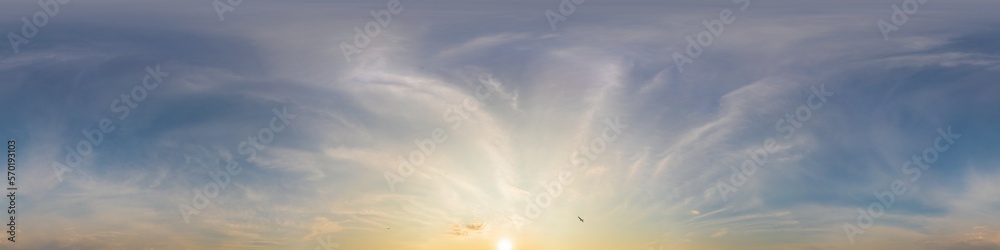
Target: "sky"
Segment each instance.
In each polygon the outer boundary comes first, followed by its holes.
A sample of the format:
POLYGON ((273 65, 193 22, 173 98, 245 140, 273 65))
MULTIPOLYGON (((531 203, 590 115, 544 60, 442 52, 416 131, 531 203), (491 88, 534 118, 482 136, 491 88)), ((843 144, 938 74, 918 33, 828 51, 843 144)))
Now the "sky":
POLYGON ((15 241, 0 242, 0 249, 845 249, 1000 249, 1000 43, 1000 1, 802 1, 780 0, 654 1, 544 0, 478 1, 434 0, 298 1, 231 0, 125 1, 4 1, 0 1, 0 30, 7 39, 0 44, 0 136, 16 142, 16 171, 16 208, 15 241))

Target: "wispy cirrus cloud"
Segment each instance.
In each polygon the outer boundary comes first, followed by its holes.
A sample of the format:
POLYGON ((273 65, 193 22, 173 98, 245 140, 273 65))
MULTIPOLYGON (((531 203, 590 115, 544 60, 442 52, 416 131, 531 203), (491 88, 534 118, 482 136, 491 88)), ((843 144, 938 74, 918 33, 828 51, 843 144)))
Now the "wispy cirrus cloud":
MULTIPOLYGON (((995 176, 997 105, 997 58, 994 3, 968 1, 927 4, 886 42, 875 24, 898 1, 817 3, 753 2, 700 57, 680 74, 670 54, 685 50, 684 37, 705 30, 702 23, 733 3, 627 1, 611 3, 587 2, 553 32, 543 14, 555 3, 424 1, 405 2, 405 10, 348 64, 337 45, 353 38, 353 27, 370 20, 369 10, 385 7, 385 2, 244 2, 221 23, 208 2, 134 3, 102 1, 69 5, 21 52, 0 57, 0 105, 6 106, 0 130, 26 144, 23 175, 24 224, 17 247, 54 249, 175 248, 187 249, 314 248, 328 241, 353 249, 405 249, 487 248, 503 237, 526 249, 580 249, 643 248, 728 249, 750 246, 797 249, 985 249, 999 245, 995 176), (172 75, 74 172, 60 183, 48 167, 102 117, 111 116, 110 102, 143 80, 143 66, 158 63, 172 75), (936 128, 950 125, 967 137, 935 163, 854 245, 846 240, 841 225, 855 221, 857 208, 877 200, 872 193, 903 177, 900 166, 928 145, 936 128), (227 161, 245 159, 238 144, 268 125, 272 108, 285 106, 299 117, 258 152, 194 220, 184 224, 177 204, 191 203, 193 190, 213 180, 209 173, 227 161), (618 117, 630 127, 568 184, 536 220, 518 230, 516 217, 571 161, 572 155, 600 135, 606 117, 618 117), (764 165, 724 201, 716 188, 769 137, 777 140, 764 165), (439 127, 447 136, 413 173, 390 190, 385 176, 439 127), (819 86, 836 93, 789 135, 775 123, 795 114, 819 86), (463 108, 479 92, 491 93, 474 109, 463 108)), ((13 30, 33 7, 13 3, 0 22, 13 30)))

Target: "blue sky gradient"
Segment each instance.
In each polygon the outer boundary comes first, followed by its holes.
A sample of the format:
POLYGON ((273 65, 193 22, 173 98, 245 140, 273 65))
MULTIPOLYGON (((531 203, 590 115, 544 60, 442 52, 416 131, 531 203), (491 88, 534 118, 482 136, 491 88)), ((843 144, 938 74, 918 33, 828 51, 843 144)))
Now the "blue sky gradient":
MULTIPOLYGON (((906 1, 750 1, 746 9, 731 1, 583 1, 562 21, 551 26, 545 11, 559 11, 560 1, 400 1, 401 10, 348 62, 341 44, 354 45, 355 30, 375 20, 369 12, 387 10, 387 1, 244 1, 220 18, 211 1, 73 1, 63 5, 26 45, 0 45, 0 134, 18 142, 18 242, 2 244, 15 249, 332 249, 335 242, 342 249, 494 249, 505 239, 520 249, 1000 249, 1000 84, 1000 19, 997 1, 926 1, 896 30, 883 37, 878 20, 892 21, 893 7, 906 1), (692 62, 678 66, 679 54, 725 9, 735 17, 692 62), (103 118, 115 126, 72 171, 60 172, 51 162, 68 165, 64 157, 86 137, 81 131, 99 130, 103 118), (904 163, 934 147, 940 129, 961 135, 914 182, 904 163), (898 179, 908 187, 860 234, 845 233, 846 225, 858 226, 859 209, 868 209, 898 179), (123 118, 113 102, 141 87, 148 67, 166 72, 159 84, 123 118), (723 199, 721 187, 760 148, 768 148, 767 160, 723 199), (230 180, 195 214, 183 214, 215 179, 223 171, 230 180), (398 165, 439 137, 411 174, 401 174, 398 165), (624 123, 616 139, 608 140, 606 118, 624 123), (534 217, 528 210, 541 196, 552 198, 534 217), (274 135, 272 141, 252 146, 264 132, 274 135), (816 109, 814 94, 832 92, 816 109), (580 164, 600 141, 605 147, 580 164), (789 134, 789 117, 802 123, 789 134), (295 116, 291 119, 276 118, 282 109, 295 116), (229 161, 239 165, 239 171, 225 171, 229 161), (559 182, 568 173, 573 181, 559 182)), ((22 19, 42 10, 37 3, 6 1, 0 4, 0 30, 21 35, 22 19)))

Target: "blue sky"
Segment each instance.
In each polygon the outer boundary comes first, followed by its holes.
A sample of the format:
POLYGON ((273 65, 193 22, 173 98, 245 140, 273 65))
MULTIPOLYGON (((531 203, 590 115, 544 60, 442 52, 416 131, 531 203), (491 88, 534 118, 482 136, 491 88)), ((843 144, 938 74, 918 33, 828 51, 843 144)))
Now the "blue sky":
MULTIPOLYGON (((1000 129, 1000 50, 996 1, 927 1, 884 36, 878 21, 893 23, 894 7, 907 1, 750 1, 744 10, 742 1, 573 1, 574 11, 552 26, 546 12, 559 13, 561 1, 400 1, 400 10, 347 61, 342 43, 357 47, 355 29, 378 21, 370 12, 389 11, 388 1, 244 1, 220 16, 212 1, 73 1, 61 6, 26 44, 0 46, 0 135, 18 140, 18 241, 3 243, 16 249, 290 249, 350 249, 496 249, 501 241, 524 249, 1000 249, 1000 129), (81 131, 100 131, 103 118, 115 127, 71 171, 57 167, 86 137, 81 131), (696 57, 686 53, 690 42, 712 32, 706 26, 728 11, 733 17, 696 57), (894 180, 906 186, 887 207, 873 193, 891 192, 894 180), (739 170, 762 147, 768 155, 753 171, 739 170), (914 155, 920 160, 935 154, 937 158, 915 178, 914 155), (861 222, 873 203, 885 208, 868 226, 861 222), (123 118, 124 99, 145 92, 123 118), (941 130, 955 134, 944 150, 941 130), (676 55, 687 56, 693 60, 679 67, 676 55), (212 184, 220 189, 199 201, 212 184)), ((37 3, 4 1, 0 10, 0 30, 22 36, 22 18, 45 12, 37 3)))

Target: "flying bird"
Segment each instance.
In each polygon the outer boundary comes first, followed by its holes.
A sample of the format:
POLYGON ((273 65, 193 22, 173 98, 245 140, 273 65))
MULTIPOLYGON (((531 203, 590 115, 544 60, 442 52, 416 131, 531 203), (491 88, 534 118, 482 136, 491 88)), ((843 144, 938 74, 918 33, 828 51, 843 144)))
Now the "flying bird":
POLYGON ((582 222, 584 222, 584 219, 583 219, 578 216, 578 219, 582 222))

